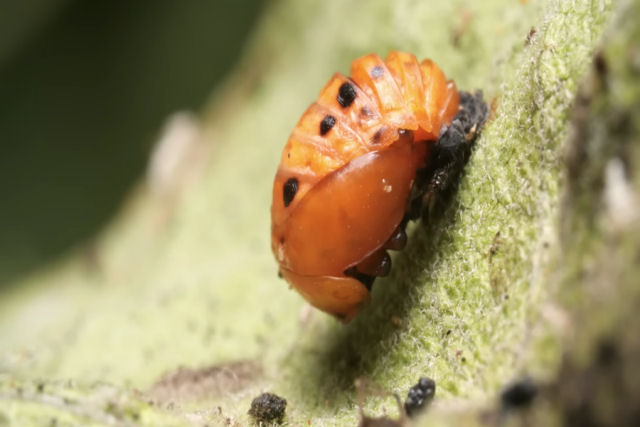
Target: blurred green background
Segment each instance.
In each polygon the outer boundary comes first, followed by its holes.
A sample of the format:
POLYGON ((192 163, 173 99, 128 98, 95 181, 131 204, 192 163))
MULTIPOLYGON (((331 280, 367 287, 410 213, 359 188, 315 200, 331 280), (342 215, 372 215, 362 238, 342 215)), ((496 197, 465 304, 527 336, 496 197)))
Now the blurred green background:
POLYGON ((137 178, 143 173, 152 144, 166 116, 177 110, 198 110, 233 66, 265 1, 140 0, 136 1, 29 0, 20 2, 0 0, 0 198, 0 288, 5 287, 13 278, 45 263, 77 244, 89 240, 114 213, 137 178))

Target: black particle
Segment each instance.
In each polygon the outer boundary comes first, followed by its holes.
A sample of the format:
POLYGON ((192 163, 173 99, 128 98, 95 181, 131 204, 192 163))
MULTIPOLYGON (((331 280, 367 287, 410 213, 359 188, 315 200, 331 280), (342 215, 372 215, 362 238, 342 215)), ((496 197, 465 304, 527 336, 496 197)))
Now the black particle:
POLYGON ((608 70, 609 67, 606 59, 603 53, 600 51, 595 55, 594 60, 594 66, 599 76, 604 76, 607 74, 608 70))
POLYGON ((531 378, 524 378, 511 384, 504 389, 501 394, 501 401, 503 408, 507 409, 528 406, 538 393, 538 388, 531 378))
POLYGON ((330 115, 326 115, 323 119, 320 124, 320 135, 323 136, 327 134, 333 127, 335 125, 336 121, 335 117, 334 117, 330 115))
POLYGON ((347 81, 340 86, 337 98, 338 103, 343 107, 348 107, 352 104, 356 97, 356 92, 352 84, 347 81))
POLYGON ((259 423, 271 423, 276 422, 281 423, 284 417, 287 403, 286 399, 280 397, 272 393, 264 393, 253 399, 250 410, 247 412, 259 423))
POLYGON ((434 398, 436 387, 435 381, 427 377, 421 377, 416 385, 410 388, 407 398, 404 405, 407 416, 412 417, 422 411, 434 398))
POLYGON ((373 68, 370 73, 371 77, 375 79, 381 77, 383 73, 383 69, 381 66, 377 66, 373 68))
POLYGON ((283 187, 283 196, 284 206, 287 208, 294 198, 298 190, 298 182, 297 178, 289 178, 285 183, 283 187))

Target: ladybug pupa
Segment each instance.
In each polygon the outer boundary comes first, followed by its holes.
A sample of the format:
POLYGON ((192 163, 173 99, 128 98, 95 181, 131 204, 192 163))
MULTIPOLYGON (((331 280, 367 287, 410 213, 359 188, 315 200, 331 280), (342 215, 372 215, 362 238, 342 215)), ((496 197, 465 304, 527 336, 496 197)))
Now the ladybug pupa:
POLYGON ((475 135, 486 119, 488 110, 481 93, 471 94, 458 91, 453 81, 448 81, 438 66, 430 60, 419 62, 413 54, 391 51, 384 62, 376 53, 352 61, 349 78, 337 73, 322 90, 317 100, 305 111, 284 147, 273 186, 271 244, 282 277, 315 307, 347 323, 368 303, 370 290, 375 278, 389 274, 391 263, 387 250, 401 250, 406 242, 405 227, 408 221, 417 218, 426 199, 447 187, 466 161, 475 135))

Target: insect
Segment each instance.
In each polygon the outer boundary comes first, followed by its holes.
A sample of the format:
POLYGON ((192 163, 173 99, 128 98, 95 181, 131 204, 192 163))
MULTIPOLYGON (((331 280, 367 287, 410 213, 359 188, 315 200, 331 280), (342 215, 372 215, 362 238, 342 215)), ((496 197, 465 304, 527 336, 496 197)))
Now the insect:
POLYGON ((271 247, 279 266, 279 274, 315 307, 347 323, 368 303, 370 290, 375 278, 389 274, 391 260, 386 250, 401 250, 407 242, 405 227, 408 221, 418 217, 423 205, 436 193, 450 186, 452 179, 465 163, 475 134, 486 119, 488 110, 481 93, 473 94, 458 91, 454 82, 447 79, 441 69, 431 60, 418 61, 413 54, 391 51, 384 61, 376 54, 367 55, 352 61, 349 77, 336 73, 321 91, 317 100, 305 111, 284 147, 273 185, 271 247))

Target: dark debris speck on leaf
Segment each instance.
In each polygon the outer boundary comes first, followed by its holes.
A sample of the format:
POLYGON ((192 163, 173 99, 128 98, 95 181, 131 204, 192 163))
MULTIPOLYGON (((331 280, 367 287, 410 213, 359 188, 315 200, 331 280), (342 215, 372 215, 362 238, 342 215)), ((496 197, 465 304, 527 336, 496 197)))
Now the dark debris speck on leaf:
POLYGON ((410 418, 416 415, 421 411, 433 400, 435 394, 436 386, 435 381, 427 377, 421 377, 418 382, 409 390, 407 398, 404 405, 406 413, 410 418))
POLYGON ((252 402, 250 410, 248 412, 257 422, 268 423, 276 422, 281 423, 284 417, 287 403, 286 399, 280 397, 272 393, 264 393, 254 398, 252 402))
POLYGON ((534 381, 530 378, 526 377, 514 382, 506 387, 501 394, 501 404, 504 409, 513 409, 528 406, 538 393, 538 388, 534 381))

